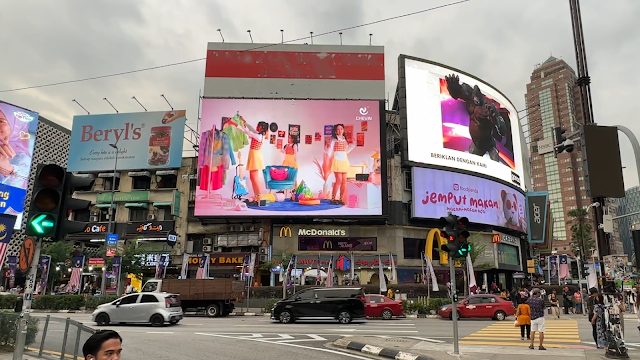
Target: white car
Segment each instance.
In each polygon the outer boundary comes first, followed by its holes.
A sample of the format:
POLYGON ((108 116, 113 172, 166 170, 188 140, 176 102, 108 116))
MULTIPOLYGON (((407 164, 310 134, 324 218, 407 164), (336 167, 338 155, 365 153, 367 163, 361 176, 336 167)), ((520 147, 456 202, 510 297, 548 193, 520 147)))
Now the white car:
POLYGON ((110 303, 103 304, 98 306, 92 315, 92 319, 97 325, 102 326, 112 323, 149 323, 153 326, 162 326, 166 323, 173 324, 177 324, 183 317, 183 312, 179 296, 175 294, 163 293, 138 293, 124 296, 110 303))

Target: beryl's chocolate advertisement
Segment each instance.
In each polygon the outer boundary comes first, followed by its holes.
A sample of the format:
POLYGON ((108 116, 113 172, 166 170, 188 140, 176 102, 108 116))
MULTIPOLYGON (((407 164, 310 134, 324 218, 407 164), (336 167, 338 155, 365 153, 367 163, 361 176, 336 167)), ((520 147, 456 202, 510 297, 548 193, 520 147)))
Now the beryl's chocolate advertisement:
POLYGON ((382 215, 381 163, 380 158, 380 103, 376 101, 204 99, 202 107, 201 132, 198 161, 198 180, 195 209, 195 216, 255 216, 376 215, 382 215))

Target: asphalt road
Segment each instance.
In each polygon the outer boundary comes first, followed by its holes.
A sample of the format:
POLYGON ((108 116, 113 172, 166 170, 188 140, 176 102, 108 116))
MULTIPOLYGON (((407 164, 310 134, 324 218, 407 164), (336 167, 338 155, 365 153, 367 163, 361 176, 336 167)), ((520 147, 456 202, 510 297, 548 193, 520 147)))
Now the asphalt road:
MULTIPOLYGON (((165 359, 187 358, 195 360, 202 359, 255 359, 257 355, 269 358, 295 356, 302 356, 312 359, 340 359, 354 358, 354 355, 327 348, 326 344, 344 336, 406 337, 436 343, 449 343, 453 341, 452 321, 436 319, 417 319, 371 320, 344 325, 333 322, 302 322, 285 325, 271 322, 266 316, 250 317, 228 317, 224 318, 188 317, 176 325, 157 328, 143 325, 111 325, 107 327, 119 332, 123 338, 123 348, 127 358, 151 357, 158 360, 165 359)), ((459 322, 460 343, 486 345, 511 346, 526 346, 527 342, 520 340, 519 329, 513 328, 513 318, 502 322, 480 319, 464 319, 459 322)), ((547 347, 568 348, 594 348, 591 333, 591 327, 585 317, 574 315, 557 320, 547 319, 548 332, 545 343, 547 347)), ((53 353, 60 352, 64 334, 64 322, 51 322, 45 338, 45 348, 53 353)), ((637 328, 637 318, 627 317, 625 338, 631 351, 640 353, 640 333, 637 328)), ((49 315, 61 319, 68 317, 94 328, 98 328, 91 320, 91 314, 56 314, 49 315)), ((75 331, 70 331, 66 353, 72 353, 75 342, 75 331)), ((81 334, 80 349, 87 335, 81 334)), ((47 314, 34 314, 40 318, 47 314)), ((366 358, 356 354, 355 358, 366 358)))

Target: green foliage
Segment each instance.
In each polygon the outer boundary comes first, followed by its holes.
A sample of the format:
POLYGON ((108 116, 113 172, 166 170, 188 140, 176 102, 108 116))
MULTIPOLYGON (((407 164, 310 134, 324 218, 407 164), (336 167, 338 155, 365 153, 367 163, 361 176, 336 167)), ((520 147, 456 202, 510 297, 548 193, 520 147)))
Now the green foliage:
POLYGON ((595 244, 594 239, 590 236, 593 231, 593 227, 589 218, 589 214, 585 208, 577 208, 568 212, 567 214, 571 219, 569 223, 571 224, 571 247, 575 255, 584 256, 588 256, 590 249, 594 248, 595 244))
MULTIPOLYGON (((19 317, 19 314, 0 313, 0 348, 6 349, 12 351, 16 342, 17 328, 16 323, 19 317)), ((38 318, 32 317, 27 326, 27 333, 25 345, 30 345, 35 342, 40 320, 38 318)))
POLYGON ((260 265, 259 267, 261 270, 270 271, 280 265, 281 266, 287 266, 291 258, 291 254, 284 254, 284 257, 283 255, 277 256, 272 256, 272 260, 271 261, 267 261, 260 265))
POLYGON ((61 242, 47 243, 46 242, 42 250, 42 255, 47 255, 51 257, 51 262, 49 274, 49 281, 54 282, 61 279, 63 274, 67 273, 67 269, 64 264, 67 259, 72 259, 72 253, 74 250, 73 244, 65 241, 59 241, 61 242), (59 266, 61 270, 55 270, 59 266))
POLYGON ((271 311, 271 310, 280 299, 271 299, 266 302, 264 309, 264 313, 270 313, 271 311))
POLYGON ((78 310, 84 305, 85 301, 83 295, 43 295, 38 297, 34 297, 33 303, 32 305, 33 309, 46 310, 78 310))
MULTIPOLYGON (((116 251, 116 256, 121 256, 121 268, 120 272, 123 274, 134 274, 139 279, 143 279, 143 268, 145 267, 146 257, 146 251, 138 246, 136 240, 132 241, 129 241, 123 246, 122 251, 116 251)), ((106 257, 106 247, 102 248, 101 255, 105 260, 105 266, 110 270, 113 262, 113 257, 106 257)))
POLYGON ((422 315, 427 315, 431 313, 431 311, 437 311, 441 306, 452 303, 451 302, 450 298, 430 298, 421 300, 413 301, 403 301, 405 313, 412 314, 416 313, 422 315))
POLYGON ((14 309, 15 307, 17 296, 13 295, 3 295, 1 296, 0 297, 0 309, 14 309))
POLYGON ((118 296, 108 296, 106 297, 88 297, 85 301, 85 305, 84 303, 85 310, 93 310, 97 308, 97 306, 103 304, 112 302, 119 298, 118 296))

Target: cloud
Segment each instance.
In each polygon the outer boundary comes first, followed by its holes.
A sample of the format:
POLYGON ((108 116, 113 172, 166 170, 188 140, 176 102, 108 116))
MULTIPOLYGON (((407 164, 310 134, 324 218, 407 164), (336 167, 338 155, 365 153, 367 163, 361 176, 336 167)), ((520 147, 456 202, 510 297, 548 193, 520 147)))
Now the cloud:
MULTIPOLYGON (((280 42, 280 29, 284 29, 285 40, 307 36, 314 31, 314 44, 339 44, 338 33, 320 37, 320 33, 441 5, 449 1, 401 1, 368 0, 308 2, 270 1, 198 2, 169 0, 163 1, 96 0, 89 3, 72 1, 16 1, 3 3, 3 22, 4 31, 0 33, 3 55, 0 70, 0 90, 96 76, 205 57, 207 41, 221 41, 216 29, 222 29, 226 42, 250 42, 247 32, 250 28, 255 42, 280 42)), ((484 79, 504 92, 519 109, 523 109, 525 88, 534 65, 543 61, 552 53, 575 67, 575 59, 568 2, 554 0, 524 1, 492 0, 474 0, 464 4, 343 32, 344 44, 369 44, 369 34, 373 33, 373 44, 385 46, 387 90, 393 96, 397 79, 397 58, 399 54, 413 55, 453 66, 484 79)), ((102 99, 106 96, 122 113, 142 110, 130 97, 134 95, 150 110, 161 110, 169 108, 159 94, 165 94, 175 108, 186 108, 191 124, 198 114, 198 91, 203 85, 204 61, 175 67, 80 83, 0 94, 0 99, 30 108, 69 128, 73 115, 84 113, 70 99, 76 99, 94 114, 114 111, 102 99)), ((639 133, 640 125, 635 119, 634 99, 636 84, 632 81, 640 55, 637 45, 640 36, 635 17, 640 11, 640 1, 620 0, 613 6, 606 2, 584 2, 582 10, 596 122, 605 125, 622 124, 639 133)), ((621 147, 627 187, 639 183, 630 144, 621 135, 621 147)))

